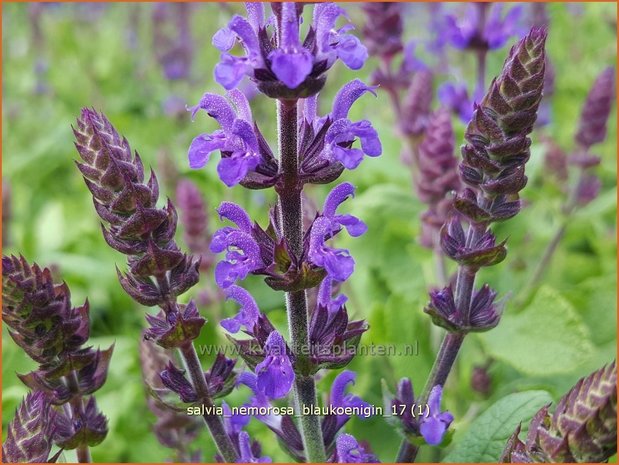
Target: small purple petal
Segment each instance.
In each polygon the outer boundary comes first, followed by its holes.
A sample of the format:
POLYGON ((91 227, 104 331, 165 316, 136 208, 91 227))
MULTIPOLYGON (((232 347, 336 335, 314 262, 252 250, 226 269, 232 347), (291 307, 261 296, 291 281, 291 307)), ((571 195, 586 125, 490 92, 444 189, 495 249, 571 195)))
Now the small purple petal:
POLYGON ((334 298, 332 298, 332 290, 333 280, 330 276, 326 276, 321 283, 318 291, 318 295, 317 299, 319 305, 326 307, 330 312, 334 312, 338 310, 345 304, 348 299, 345 295, 341 294, 334 298))
POLYGON ((236 204, 231 202, 222 202, 217 210, 220 217, 220 219, 225 218, 237 225, 240 230, 247 233, 250 233, 252 228, 252 221, 247 212, 243 208, 236 204))
POLYGON ((440 406, 442 394, 442 387, 436 384, 432 389, 428 398, 428 403, 429 415, 420 419, 420 432, 428 444, 433 445, 437 445, 441 443, 444 435, 454 418, 452 414, 448 412, 440 412, 440 406))
POLYGON ((239 286, 233 285, 225 289, 226 299, 233 299, 242 306, 235 317, 222 320, 220 324, 222 327, 232 333, 236 333, 243 327, 251 331, 259 316, 260 311, 255 301, 249 292, 239 286))
POLYGON ((196 113, 201 109, 207 112, 208 115, 216 120, 224 131, 225 133, 229 133, 236 118, 234 110, 228 101, 223 97, 219 95, 210 93, 205 93, 197 106, 191 108, 192 112, 192 118, 194 118, 196 113))
POLYGON ((272 52, 269 56, 272 70, 279 80, 283 82, 288 88, 293 89, 297 88, 302 83, 303 83, 312 70, 313 64, 313 58, 311 54, 308 50, 304 49, 297 51, 288 51, 279 49, 272 52))
POLYGON ((237 34, 247 54, 250 59, 255 58, 260 56, 259 40, 256 32, 250 23, 244 18, 236 14, 230 21, 228 26, 230 30, 237 34))
POLYGON ((340 58, 345 65, 351 69, 356 70, 362 68, 368 57, 368 52, 366 48, 357 37, 349 34, 340 35, 336 49, 338 58, 340 58))
POLYGON ((327 217, 334 217, 336 213, 337 208, 349 197, 354 197, 355 187, 351 183, 345 182, 333 188, 325 200, 323 207, 323 215, 327 217))
POLYGON ((275 399, 281 398, 287 395, 292 386, 295 376, 290 359, 288 356, 285 342, 281 335, 276 331, 272 331, 266 341, 264 350, 267 355, 263 361, 256 366, 257 382, 257 390, 263 392, 268 398, 275 399))
POLYGON ((246 176, 249 171, 254 169, 259 164, 259 159, 253 156, 249 157, 242 154, 233 154, 232 156, 221 159, 217 167, 218 174, 220 178, 228 187, 232 187, 240 182, 246 176))
POLYGON ((338 223, 346 228, 350 236, 354 237, 358 237, 364 234, 368 229, 366 224, 362 221, 356 217, 352 215, 347 214, 345 215, 338 215, 337 218, 338 223))
POLYGON ((338 463, 376 463, 379 461, 372 454, 368 454, 352 435, 346 434, 340 434, 336 440, 336 452, 338 463))
POLYGON ((235 57, 226 53, 222 53, 219 64, 218 62, 214 69, 214 79, 227 90, 230 90, 236 87, 245 75, 250 75, 253 71, 253 69, 246 58, 235 57))
POLYGON ((357 79, 355 79, 342 87, 338 92, 335 97, 331 114, 331 118, 334 122, 339 119, 346 118, 351 107, 355 101, 365 93, 369 92, 376 96, 375 90, 377 86, 369 86, 357 79))
POLYGON ((236 108, 238 117, 241 119, 251 123, 253 122, 253 118, 251 108, 248 100, 246 95, 241 90, 233 89, 228 92, 228 97, 233 103, 236 108))
POLYGON ((225 27, 218 30, 214 35, 212 39, 212 43, 219 51, 226 52, 233 48, 236 41, 236 34, 227 27, 225 27))
POLYGON ((223 149, 225 147, 227 140, 226 136, 221 131, 217 131, 211 135, 205 134, 200 135, 193 139, 188 152, 189 164, 191 168, 195 169, 204 167, 208 161, 210 154, 214 151, 223 149))
POLYGON ((264 4, 261 2, 246 2, 245 5, 247 12, 248 20, 251 25, 256 32, 257 33, 260 27, 264 26, 264 19, 265 15, 264 8, 264 4))
POLYGON ((259 152, 259 147, 258 140, 253 127, 249 122, 243 119, 236 119, 233 124, 231 129, 231 133, 239 138, 242 142, 246 151, 250 152, 256 156, 259 152))

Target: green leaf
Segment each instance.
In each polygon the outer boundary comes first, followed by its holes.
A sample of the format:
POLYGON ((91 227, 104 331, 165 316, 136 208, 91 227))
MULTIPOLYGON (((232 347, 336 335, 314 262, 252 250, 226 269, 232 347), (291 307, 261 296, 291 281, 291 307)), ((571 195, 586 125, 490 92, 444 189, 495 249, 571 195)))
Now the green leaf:
POLYGON ((466 432, 455 439, 455 446, 442 462, 459 462, 464 463, 487 462, 497 462, 508 438, 520 422, 525 427, 534 414, 544 405, 553 401, 547 391, 533 390, 508 395, 495 403, 490 407, 474 421, 466 432))
POLYGON ((532 375, 548 375, 572 372, 592 356, 593 348, 587 326, 571 304, 557 290, 544 286, 539 289, 534 299, 523 311, 516 314, 506 314, 497 328, 479 336, 489 355, 510 365, 522 372, 532 375))
POLYGON ((574 306, 585 322, 589 327, 593 343, 599 346, 616 339, 617 335, 616 325, 617 319, 617 301, 616 274, 610 274, 591 278, 583 282, 577 287, 573 287, 565 292, 565 296, 574 306))

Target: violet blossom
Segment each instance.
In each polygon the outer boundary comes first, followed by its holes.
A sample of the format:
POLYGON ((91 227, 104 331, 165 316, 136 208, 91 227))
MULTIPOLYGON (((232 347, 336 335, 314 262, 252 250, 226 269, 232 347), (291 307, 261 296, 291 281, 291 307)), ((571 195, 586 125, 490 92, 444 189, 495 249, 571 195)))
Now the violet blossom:
POLYGON ((441 33, 453 47, 460 49, 475 48, 473 49, 483 48, 489 50, 500 48, 512 37, 522 35, 523 31, 520 25, 523 7, 519 5, 510 8, 503 17, 503 5, 499 3, 486 4, 478 3, 468 3, 466 7, 466 13, 461 15, 449 13, 444 16, 444 21, 441 26, 441 33))
POLYGON ((290 359, 287 353, 288 349, 284 340, 280 334, 276 331, 272 331, 267 340, 264 348, 266 355, 265 359, 261 363, 256 366, 257 382, 257 389, 265 393, 266 396, 272 399, 284 397, 291 389, 295 376, 290 359))
POLYGON ((304 5, 286 2, 272 5, 273 14, 267 18, 263 3, 247 3, 247 19, 237 15, 213 36, 213 45, 221 51, 221 58, 214 71, 216 81, 228 90, 235 88, 244 76, 249 76, 257 85, 260 91, 273 98, 290 98, 307 97, 320 91, 325 81, 325 73, 338 58, 351 69, 360 69, 367 58, 367 50, 356 37, 348 32, 353 28, 350 23, 338 29, 335 24, 340 16, 346 16, 344 10, 332 2, 314 6, 313 19, 306 37, 303 42, 299 36, 299 28, 304 5), (242 44, 246 56, 236 56, 229 53, 237 40, 242 44))
POLYGON ((379 463, 376 457, 370 452, 369 452, 361 445, 357 441, 351 434, 343 434, 338 437, 336 443, 336 450, 332 461, 335 463, 379 463))

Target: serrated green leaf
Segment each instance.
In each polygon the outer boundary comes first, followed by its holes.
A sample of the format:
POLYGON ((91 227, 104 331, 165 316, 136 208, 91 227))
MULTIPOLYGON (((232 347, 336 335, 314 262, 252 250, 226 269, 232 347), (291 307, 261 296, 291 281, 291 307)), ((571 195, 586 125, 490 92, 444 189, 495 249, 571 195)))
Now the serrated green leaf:
POLYGON ((553 288, 542 286, 533 300, 521 313, 504 315, 498 327, 479 336, 484 347, 490 356, 509 364, 521 372, 533 375, 548 375, 572 372, 580 365, 589 360, 593 352, 593 347, 587 327, 570 302, 553 288))
POLYGON ((534 390, 511 394, 501 399, 491 406, 473 422, 465 433, 454 439, 455 445, 452 451, 444 458, 443 462, 477 463, 484 462, 497 462, 508 438, 512 434, 519 423, 526 427, 533 415, 544 405, 552 401, 550 395, 545 391, 534 390))

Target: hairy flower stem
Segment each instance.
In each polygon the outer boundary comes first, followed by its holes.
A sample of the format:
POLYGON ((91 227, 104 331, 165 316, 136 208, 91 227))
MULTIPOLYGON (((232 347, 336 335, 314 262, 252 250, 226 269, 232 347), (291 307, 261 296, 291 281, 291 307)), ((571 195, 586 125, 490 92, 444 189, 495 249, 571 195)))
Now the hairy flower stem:
MULTIPOLYGON (((419 404, 427 402, 428 396, 433 387, 437 385, 444 385, 452 369, 465 337, 467 333, 447 332, 444 336, 427 381, 419 398, 415 401, 419 404)), ((477 270, 471 268, 467 266, 459 266, 455 286, 455 304, 457 308, 462 310, 466 316, 465 320, 468 322, 470 317, 470 309, 477 270)), ((396 463, 413 463, 420 448, 403 439, 396 459, 396 463)), ((487 226, 480 223, 480 225, 470 225, 467 235, 467 243, 473 243, 486 232, 487 226)))
MULTIPOLYGON (((426 403, 430 392, 435 385, 444 385, 453 366, 462 344, 466 335, 465 333, 446 333, 444 337, 427 381, 420 396, 415 402, 419 405, 426 403)), ((395 463, 413 463, 419 450, 419 446, 414 445, 403 439, 395 463)))
MULTIPOLYGON (((91 458, 89 447, 86 445, 81 445, 76 448, 77 461, 80 463, 91 463, 91 458)), ((84 416, 84 407, 82 397, 78 396, 73 398, 71 402, 71 410, 74 416, 80 417, 84 416)), ((73 392, 79 392, 79 382, 75 371, 71 371, 71 373, 65 378, 69 389, 73 392)))
MULTIPOLYGON (((303 235, 301 186, 298 180, 297 121, 297 100, 278 100, 278 142, 280 170, 283 176, 283 184, 277 191, 279 198, 278 204, 281 221, 281 229, 290 250, 295 256, 300 257, 303 250, 303 235)), ((286 301, 291 347, 295 356, 297 372, 303 373, 307 364, 304 348, 309 347, 308 329, 307 299, 304 291, 286 292, 286 301)), ((300 420, 301 431, 307 462, 326 462, 326 456, 319 416, 314 415, 301 415, 300 420)), ((313 407, 317 404, 315 381, 312 376, 296 375, 294 393, 298 410, 304 406, 313 407)))
MULTIPOLYGON (((203 370, 192 340, 190 342, 179 348, 179 353, 186 369, 189 375, 190 381, 200 401, 208 411, 210 407, 214 406, 213 402, 209 393, 203 370)), ((237 452, 233 444, 225 430, 221 417, 214 414, 205 414, 203 417, 206 424, 219 452, 227 462, 236 462, 238 457, 237 452)), ((157 278, 158 285, 163 293, 166 294, 168 290, 168 283, 165 277, 157 278)), ((177 305, 176 299, 170 298, 166 304, 168 308, 164 308, 164 311, 169 312, 170 308, 177 305)))
MULTIPOLYGON (((208 387, 205 380, 201 364, 194 346, 192 342, 183 346, 179 349, 183 362, 188 372, 192 384, 200 400, 207 410, 214 405, 208 391, 208 387)), ((203 417, 211 435, 220 453, 227 463, 232 463, 237 461, 237 452, 225 430, 221 417, 214 414, 205 414, 203 417)))

